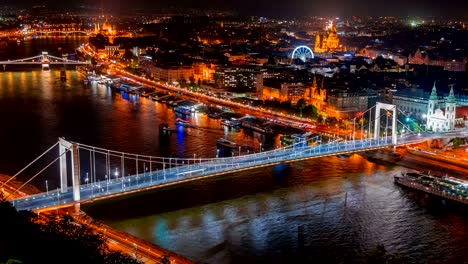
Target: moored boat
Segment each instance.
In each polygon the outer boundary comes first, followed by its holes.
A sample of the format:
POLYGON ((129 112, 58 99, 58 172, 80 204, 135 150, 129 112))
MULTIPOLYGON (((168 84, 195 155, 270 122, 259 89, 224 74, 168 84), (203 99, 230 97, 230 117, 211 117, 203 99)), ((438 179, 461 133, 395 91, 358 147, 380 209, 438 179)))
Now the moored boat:
POLYGON ((221 121, 221 125, 222 125, 230 127, 239 127, 241 125, 240 121, 231 119, 229 121, 228 119, 224 119, 221 121))
POLYGON ((262 126, 258 124, 253 123, 249 121, 246 121, 242 123, 242 127, 250 129, 261 133, 270 134, 274 133, 274 131, 268 126, 262 126))
POLYGON ((223 147, 232 148, 236 148, 240 146, 236 143, 225 139, 223 138, 221 138, 217 140, 217 145, 223 147))
POLYGON ((174 111, 181 114, 185 115, 189 115, 192 114, 192 111, 189 109, 185 107, 181 106, 178 106, 174 108, 174 111))
POLYGON ((468 182, 456 178, 450 177, 443 177, 435 176, 425 172, 411 172, 398 175, 394 176, 396 183, 410 188, 415 189, 457 202, 463 203, 468 205, 468 182))

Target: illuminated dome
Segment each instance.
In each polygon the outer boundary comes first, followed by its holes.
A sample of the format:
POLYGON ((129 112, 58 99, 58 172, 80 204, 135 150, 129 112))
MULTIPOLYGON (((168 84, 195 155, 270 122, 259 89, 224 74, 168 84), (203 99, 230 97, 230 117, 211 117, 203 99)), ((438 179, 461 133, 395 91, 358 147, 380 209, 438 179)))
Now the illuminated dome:
POLYGON ((103 25, 102 28, 102 30, 109 32, 113 31, 112 30, 112 27, 110 23, 108 21, 106 17, 106 20, 103 25))

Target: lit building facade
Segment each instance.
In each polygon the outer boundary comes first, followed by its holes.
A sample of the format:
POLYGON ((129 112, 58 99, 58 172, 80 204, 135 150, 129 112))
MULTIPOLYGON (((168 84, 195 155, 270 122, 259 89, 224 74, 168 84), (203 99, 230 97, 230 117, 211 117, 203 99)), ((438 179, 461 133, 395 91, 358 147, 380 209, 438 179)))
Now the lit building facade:
POLYGON ((439 108, 440 101, 437 92, 435 82, 432 91, 428 101, 428 104, 426 128, 433 131, 438 132, 444 132, 453 130, 457 128, 463 128, 467 126, 467 121, 468 107, 457 107, 456 99, 454 94, 453 87, 451 87, 449 94, 444 103, 444 108, 439 108))
MULTIPOLYGON (((439 95, 432 93, 426 92, 422 89, 410 88, 412 89, 406 89, 400 90, 392 94, 392 104, 396 105, 398 109, 406 114, 414 117, 420 120, 425 120, 426 124, 427 122, 428 115, 429 109, 429 100, 431 100, 432 105, 431 105, 434 109, 443 109, 448 99, 448 96, 439 95), (429 98, 432 96, 432 99, 429 98)), ((455 96, 455 101, 457 106, 468 106, 468 96, 459 96, 455 96)), ((436 88, 434 83, 433 90, 436 88)), ((433 114, 435 110, 432 111, 433 114)))
POLYGON ((151 75, 155 80, 168 82, 171 83, 179 81, 181 79, 189 80, 194 75, 193 68, 190 66, 162 66, 154 67, 155 66, 151 67, 151 75))
POLYGON ((305 99, 308 104, 311 104, 315 106, 319 112, 325 107, 326 101, 327 92, 325 88, 324 87, 324 77, 322 77, 320 88, 317 84, 317 80, 315 74, 312 85, 312 86, 309 87, 308 91, 306 91, 305 99))
POLYGON ((346 90, 332 90, 327 93, 327 105, 325 111, 328 116, 333 116, 337 118, 349 118, 360 112, 365 112, 368 108, 368 95, 366 91, 351 92, 346 90))
POLYGON ((199 62, 195 62, 192 64, 193 70, 193 74, 194 78, 197 82, 199 80, 202 82, 211 82, 214 80, 214 76, 216 69, 216 65, 211 63, 199 62))
POLYGON ((468 62, 468 58, 453 59, 441 58, 432 58, 428 53, 428 51, 417 49, 415 53, 409 55, 408 62, 410 64, 426 65, 435 66, 439 66, 444 67, 444 71, 462 71, 460 72, 466 71, 466 66, 468 62))
POLYGON ((280 101, 291 101, 294 105, 298 100, 302 99, 306 99, 307 91, 310 91, 310 87, 303 83, 299 82, 282 82, 274 80, 274 81, 265 82, 261 94, 261 98, 259 95, 259 99, 266 100, 270 100, 277 99, 280 101))
POLYGON ((263 75, 261 70, 255 68, 233 67, 217 67, 214 76, 215 86, 220 89, 242 90, 246 91, 250 91, 258 93, 258 91, 262 90, 263 84, 263 75))

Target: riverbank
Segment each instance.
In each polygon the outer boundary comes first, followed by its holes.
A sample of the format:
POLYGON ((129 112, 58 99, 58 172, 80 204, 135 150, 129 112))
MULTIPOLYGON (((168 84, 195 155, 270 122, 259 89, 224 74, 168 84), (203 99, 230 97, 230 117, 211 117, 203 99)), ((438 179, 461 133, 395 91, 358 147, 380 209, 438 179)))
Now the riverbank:
POLYGON ((87 226, 93 229, 97 233, 107 238, 107 245, 112 249, 123 252, 146 264, 151 264, 164 263, 164 259, 168 260, 168 263, 179 264, 188 264, 193 262, 185 257, 163 248, 159 246, 141 239, 122 231, 113 228, 99 221, 95 220, 84 212, 82 211, 78 214, 73 214, 72 216, 76 222, 87 226))
POLYGON ((29 195, 34 194, 40 193, 41 191, 33 185, 27 184, 21 188, 22 189, 18 191, 16 190, 24 184, 25 183, 15 180, 17 179, 11 180, 11 176, 0 174, 0 186, 2 186, 2 191, 7 199, 7 200, 11 200, 25 196, 29 195), (8 181, 9 181, 7 184, 3 184, 8 181))
POLYGON ((450 159, 449 157, 457 154, 450 154, 446 151, 446 155, 434 155, 434 154, 422 151, 418 151, 413 148, 399 147, 396 154, 391 148, 379 150, 360 153, 363 156, 372 161, 380 162, 381 161, 416 170, 423 170, 427 171, 429 170, 434 173, 442 176, 446 175, 463 179, 468 179, 468 161, 464 161, 463 159, 450 159))
MULTIPOLYGON (((73 217, 77 223, 88 226, 93 229, 96 233, 101 235, 106 238, 107 245, 112 249, 122 252, 144 263, 148 263, 152 264, 163 263, 163 258, 167 257, 172 263, 188 264, 193 262, 182 256, 153 244, 140 239, 122 231, 115 229, 95 220, 82 211, 75 213, 73 207, 69 207, 71 208, 56 210, 56 213, 63 216, 65 215, 69 215, 73 217)), ((11 200, 25 196, 40 193, 41 191, 33 185, 28 184, 15 180, 11 180, 11 176, 0 174, 0 185, 4 185, 2 190, 4 197, 8 197, 7 200, 11 200), (23 185, 20 191, 16 190, 23 185), (7 184, 2 184, 10 180, 7 184)))

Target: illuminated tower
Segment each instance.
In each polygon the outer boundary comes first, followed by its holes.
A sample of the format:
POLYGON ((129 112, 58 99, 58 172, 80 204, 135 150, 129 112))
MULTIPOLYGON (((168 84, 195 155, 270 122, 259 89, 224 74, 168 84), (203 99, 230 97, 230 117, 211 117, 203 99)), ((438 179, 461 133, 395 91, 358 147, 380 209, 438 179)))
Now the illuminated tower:
POLYGON ((327 50, 332 51, 338 49, 339 45, 339 40, 335 24, 333 24, 328 35, 327 42, 326 41, 327 50))
POLYGON ((315 52, 320 52, 321 46, 320 35, 318 32, 315 37, 314 53, 315 52))
POLYGON ((428 119, 435 113, 435 109, 437 105, 438 101, 438 97, 436 87, 436 82, 434 82, 434 83, 431 94, 430 94, 428 106, 428 111, 427 113, 428 119))
POLYGON ((453 86, 452 84, 449 94, 449 96, 447 97, 445 113, 448 124, 447 130, 453 130, 455 127, 455 119, 456 103, 456 99, 454 95, 453 86))

